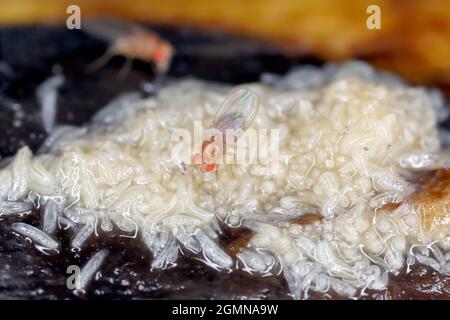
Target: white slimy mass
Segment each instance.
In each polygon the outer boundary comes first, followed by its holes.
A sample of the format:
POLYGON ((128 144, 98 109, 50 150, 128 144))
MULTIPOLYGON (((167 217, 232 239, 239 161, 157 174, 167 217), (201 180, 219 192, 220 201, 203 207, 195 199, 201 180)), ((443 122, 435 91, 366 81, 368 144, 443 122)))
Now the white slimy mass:
MULTIPOLYGON (((0 171, 0 207, 10 208, 12 202, 29 201, 30 192, 44 201, 59 200, 47 204, 46 229, 53 232, 58 217, 67 218, 78 225, 78 233, 71 243, 78 248, 99 228, 109 233, 116 225, 125 235, 142 238, 154 256, 153 268, 175 265, 179 250, 190 250, 215 268, 233 268, 233 260, 215 239, 220 231, 218 219, 233 226, 243 226, 253 230, 255 235, 239 255, 239 264, 256 272, 268 272, 277 266, 282 268, 293 296, 304 299, 310 290, 321 292, 332 290, 346 296, 358 296, 366 289, 382 290, 388 285, 388 273, 399 273, 415 258, 445 273, 446 260, 440 261, 426 245, 433 242, 448 254, 450 246, 446 240, 450 233, 428 234, 408 197, 414 190, 417 172, 444 167, 449 155, 442 150, 437 127, 438 116, 445 110, 441 100, 423 88, 412 88, 391 76, 377 73, 368 66, 357 62, 319 68, 300 68, 284 77, 265 75, 262 83, 246 85, 258 95, 261 104, 251 129, 279 129, 279 171, 272 175, 264 175, 264 165, 219 165, 216 172, 205 173, 172 157, 176 142, 172 141, 173 130, 181 128, 193 132, 194 121, 202 121, 206 127, 213 119, 216 109, 231 87, 193 80, 177 81, 162 89, 155 98, 140 99, 133 95, 129 102, 124 95, 119 102, 99 112, 87 129, 66 127, 53 129, 44 153, 34 156, 27 147, 21 148, 11 163, 0 171), (310 223, 302 224, 292 222, 312 214, 320 217, 310 223), (389 213, 383 211, 383 206, 394 203, 399 206, 389 213)), ((9 211, 30 209, 16 204, 9 211)))

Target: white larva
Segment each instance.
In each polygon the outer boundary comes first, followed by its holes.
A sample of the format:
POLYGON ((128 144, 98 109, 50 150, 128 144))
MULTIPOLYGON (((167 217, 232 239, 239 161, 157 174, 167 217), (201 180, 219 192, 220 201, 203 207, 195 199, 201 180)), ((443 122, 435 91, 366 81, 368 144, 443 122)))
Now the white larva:
POLYGON ((287 267, 283 266, 283 275, 288 285, 289 290, 292 296, 296 299, 301 299, 302 297, 302 290, 301 277, 299 277, 295 274, 287 267))
POLYGON ((185 248, 194 253, 198 253, 202 250, 200 245, 193 235, 193 234, 188 233, 185 226, 179 225, 181 226, 177 226, 172 229, 173 234, 176 238, 185 248))
POLYGON ((62 136, 66 133, 78 128, 78 127, 67 125, 61 125, 53 128, 44 141, 41 145, 37 152, 37 154, 41 154, 48 153, 51 149, 52 147, 58 140, 62 136))
POLYGON ((159 233, 153 225, 149 224, 143 226, 142 237, 145 244, 148 249, 154 254, 157 249, 159 245, 158 241, 158 237, 160 237, 159 233))
POLYGON ((267 272, 271 266, 266 264, 266 262, 261 254, 258 253, 247 249, 241 252, 237 255, 237 257, 244 265, 244 270, 260 272, 261 273, 267 272))
POLYGON ((100 110, 93 116, 92 121, 96 123, 111 124, 122 120, 133 115, 135 112, 134 108, 130 107, 133 103, 141 99, 141 94, 137 92, 133 92, 129 93, 122 94, 118 96, 111 101, 104 107, 100 110))
POLYGON ((447 251, 444 256, 445 261, 450 262, 450 251, 447 251))
POLYGON ((100 225, 102 230, 105 232, 109 232, 112 231, 113 227, 111 220, 105 215, 107 214, 103 214, 100 219, 101 223, 100 225))
POLYGON ((27 191, 29 183, 29 166, 31 158, 31 152, 28 147, 22 147, 18 152, 15 158, 11 164, 12 181, 10 189, 8 195, 8 200, 13 201, 18 200, 23 197, 27 191))
POLYGON ((396 174, 388 170, 383 170, 375 173, 372 177, 374 184, 378 191, 382 192, 397 193, 402 192, 405 188, 405 182, 403 178, 396 174))
POLYGON ((28 212, 30 212, 33 208, 34 207, 32 203, 28 202, 24 202, 18 201, 20 202, 8 201, 1 201, 0 204, 0 217, 5 216, 21 214, 28 212))
POLYGON ((57 222, 58 220, 58 224, 59 228, 61 228, 65 230, 71 228, 71 229, 75 229, 77 225, 76 223, 75 223, 71 220, 65 217, 59 216, 57 222))
POLYGON ((63 214, 69 219, 75 223, 79 224, 79 223, 83 224, 87 222, 88 220, 92 218, 93 214, 89 209, 84 208, 77 206, 70 206, 72 207, 67 207, 63 210, 63 214))
POLYGON ((100 268, 108 254, 108 250, 103 249, 90 258, 90 259, 83 267, 75 282, 76 286, 76 289, 81 290, 85 290, 95 274, 100 268))
POLYGON ((164 268, 169 267, 174 265, 178 257, 179 250, 174 237, 170 235, 163 245, 161 243, 158 249, 153 251, 155 252, 151 266, 153 268, 164 268))
POLYGON ((0 168, 0 200, 5 199, 6 199, 8 194, 11 187, 12 179, 10 170, 1 170, 0 168))
POLYGON ((36 154, 55 153, 62 149, 63 146, 69 142, 77 139, 85 135, 89 130, 85 127, 79 127, 67 125, 59 126, 55 128, 51 131, 49 135, 38 150, 36 154))
POLYGON ((441 266, 439 263, 439 262, 432 258, 419 253, 415 253, 414 256, 420 263, 430 267, 436 270, 436 271, 440 271, 441 270, 441 266))
POLYGON ((433 244, 431 247, 431 251, 436 259, 442 267, 445 264, 446 260, 445 261, 445 256, 444 254, 437 244, 433 244))
POLYGON ((223 251, 218 245, 201 230, 197 230, 195 234, 196 239, 198 240, 202 248, 203 255, 207 261, 218 267, 223 268, 230 268, 233 262, 230 256, 223 251))
POLYGON ((133 221, 126 217, 125 216, 122 220, 117 223, 117 226, 122 230, 126 232, 129 232, 136 233, 138 229, 138 225, 133 221))
POLYGON ((73 248, 80 249, 82 246, 89 238, 94 232, 95 228, 94 221, 94 219, 90 219, 78 232, 72 240, 71 243, 71 247, 73 248))
POLYGON ((156 230, 153 226, 149 225, 143 228, 143 236, 144 242, 153 255, 152 268, 164 268, 169 267, 174 265, 176 260, 178 256, 178 247, 176 243, 175 239, 168 231, 164 230, 156 230))
POLYGON ((374 208, 378 208, 389 203, 398 203, 402 200, 401 198, 401 194, 395 193, 380 193, 382 194, 378 194, 370 199, 369 203, 370 207, 374 208))
POLYGON ((356 293, 356 288, 349 284, 341 280, 333 278, 330 282, 330 284, 334 291, 344 296, 353 297, 356 293))
POLYGON ((51 132, 55 122, 57 111, 57 102, 58 88, 62 86, 64 82, 64 77, 61 75, 56 75, 46 80, 41 84, 40 84, 36 90, 36 95, 38 99, 39 103, 41 107, 41 114, 44 128, 47 132, 51 132))
POLYGON ((65 132, 58 137, 54 143, 50 148, 50 152, 52 153, 56 153, 59 151, 66 145, 70 142, 78 139, 82 137, 87 134, 88 130, 88 128, 84 127, 78 128, 80 127, 75 127, 74 129, 70 128, 65 132))
POLYGON ((280 201, 280 207, 283 209, 290 211, 298 210, 302 207, 302 203, 300 199, 297 197, 289 196, 285 196, 287 197, 283 197, 280 201))
POLYGON ((43 208, 42 227, 44 232, 49 233, 47 234, 52 234, 54 233, 56 229, 58 216, 60 215, 60 208, 58 202, 50 198, 48 198, 43 208))
POLYGON ((38 194, 42 195, 53 194, 55 193, 55 189, 56 185, 54 176, 45 167, 41 161, 35 161, 30 163, 29 172, 29 188, 38 194))
POLYGON ((11 224, 11 228, 16 232, 24 236, 29 238, 37 244, 45 248, 55 250, 59 248, 59 243, 50 236, 41 230, 28 224, 19 222, 11 224))
POLYGON ((416 151, 416 152, 404 155, 399 159, 399 163, 401 167, 410 169, 425 170, 430 170, 435 169, 441 166, 442 159, 437 154, 420 152, 421 151, 416 151))

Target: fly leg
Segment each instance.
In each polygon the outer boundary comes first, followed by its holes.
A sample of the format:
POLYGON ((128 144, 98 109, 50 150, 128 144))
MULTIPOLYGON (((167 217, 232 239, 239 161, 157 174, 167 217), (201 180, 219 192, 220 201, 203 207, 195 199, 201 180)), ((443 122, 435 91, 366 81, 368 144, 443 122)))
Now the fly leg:
POLYGON ((124 80, 129 73, 132 67, 133 61, 131 58, 128 57, 127 56, 124 64, 120 70, 118 74, 118 79, 123 80, 124 80))
POLYGON ((115 54, 112 49, 108 49, 104 54, 86 66, 86 72, 91 73, 95 72, 97 71, 108 63, 115 54))

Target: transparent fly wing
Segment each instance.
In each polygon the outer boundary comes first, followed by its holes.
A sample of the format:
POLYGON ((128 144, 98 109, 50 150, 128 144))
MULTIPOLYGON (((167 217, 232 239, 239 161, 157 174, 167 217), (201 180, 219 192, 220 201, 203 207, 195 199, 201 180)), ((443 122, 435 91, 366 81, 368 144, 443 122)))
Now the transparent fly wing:
POLYGON ((259 106, 259 101, 256 93, 249 89, 243 88, 239 88, 228 94, 218 109, 214 120, 209 127, 209 129, 215 129, 219 130, 225 134, 227 129, 232 129, 237 137, 238 134, 238 129, 242 130, 241 132, 245 131, 250 125, 258 112, 259 106))
POLYGON ((137 32, 145 32, 146 30, 142 27, 138 25, 118 19, 110 17, 97 17, 89 19, 83 23, 83 30, 94 37, 111 43, 115 41, 120 38, 126 37, 137 32))

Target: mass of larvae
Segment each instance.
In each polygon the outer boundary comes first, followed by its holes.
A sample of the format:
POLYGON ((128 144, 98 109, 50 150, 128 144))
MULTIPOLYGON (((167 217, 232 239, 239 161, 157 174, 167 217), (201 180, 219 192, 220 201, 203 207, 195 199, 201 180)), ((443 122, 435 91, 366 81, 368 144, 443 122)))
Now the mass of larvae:
MULTIPOLYGON (((267 157, 253 164, 221 164, 212 172, 204 172, 183 161, 178 141, 173 140, 174 129, 185 129, 193 135, 194 121, 202 121, 205 128, 212 121, 216 110, 232 86, 190 79, 173 81, 154 96, 145 99, 134 93, 119 96, 101 110, 84 127, 57 125, 52 128, 47 139, 35 155, 25 146, 11 159, 5 159, 0 170, 0 213, 3 223, 11 223, 10 217, 18 217, 11 227, 14 232, 33 241, 41 250, 56 254, 60 246, 54 235, 57 228, 64 228, 71 239, 71 246, 80 250, 94 237, 109 232, 142 240, 153 255, 151 268, 168 268, 175 266, 180 252, 188 252, 217 270, 241 268, 249 272, 268 275, 282 272, 294 298, 308 298, 310 292, 334 292, 345 297, 359 297, 367 290, 383 290, 387 288, 390 274, 406 273, 414 263, 424 264, 443 274, 450 273, 450 180, 448 151, 442 147, 439 122, 444 122, 449 112, 439 91, 409 86, 394 75, 378 72, 360 61, 314 67, 300 67, 283 76, 264 74, 260 82, 242 85, 258 94, 260 106, 250 129, 279 129, 279 166, 275 172, 267 170, 267 157), (224 227, 248 230, 227 249, 217 239, 224 227), (20 216, 27 212, 42 214, 41 225, 33 226, 20 222, 20 216)), ((87 265, 81 287, 86 287, 87 280, 107 257, 107 251, 101 249, 87 265)))

